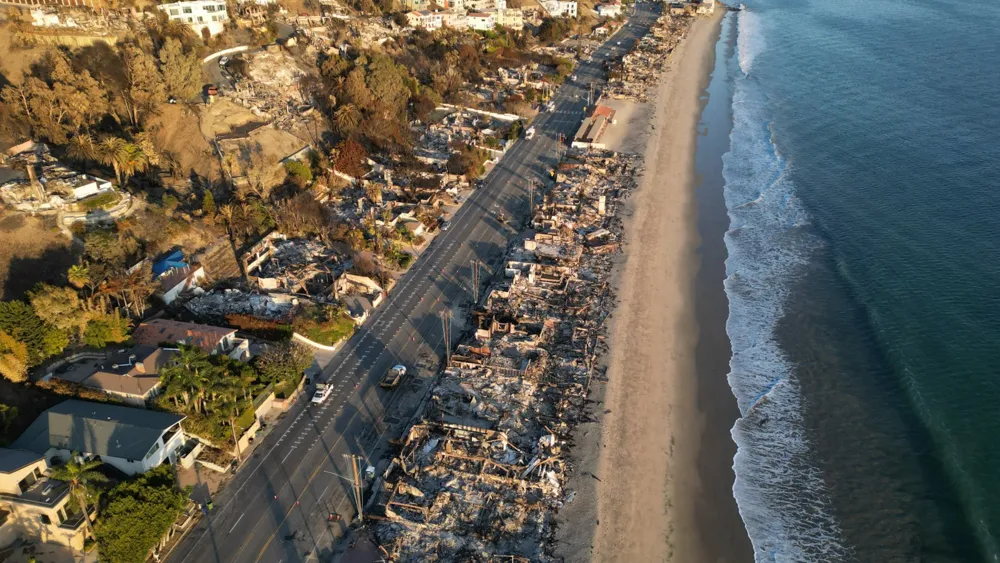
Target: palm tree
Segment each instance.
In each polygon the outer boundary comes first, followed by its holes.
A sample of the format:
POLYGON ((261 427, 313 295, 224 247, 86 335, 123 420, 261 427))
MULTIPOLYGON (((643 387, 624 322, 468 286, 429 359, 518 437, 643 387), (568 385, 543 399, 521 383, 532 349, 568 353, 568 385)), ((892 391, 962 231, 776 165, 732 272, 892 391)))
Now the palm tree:
POLYGON ((190 346, 181 346, 178 354, 169 365, 161 369, 160 376, 165 382, 170 396, 176 401, 180 399, 183 403, 186 410, 198 412, 203 412, 203 404, 210 373, 213 367, 207 355, 200 349, 190 346))
POLYGON ((220 394, 217 403, 219 405, 221 413, 229 422, 231 429, 238 461, 242 462, 242 453, 239 446, 239 439, 235 427, 235 421, 239 416, 239 404, 238 391, 231 386, 220 394))
POLYGON ((103 463, 96 460, 85 462, 78 462, 79 454, 74 453, 71 460, 66 464, 53 469, 51 475, 52 479, 66 482, 69 486, 71 496, 78 507, 82 510, 86 536, 93 537, 89 511, 88 496, 96 493, 99 485, 108 482, 108 477, 94 470, 103 463))
POLYGON ((81 289, 90 281, 89 268, 84 264, 78 264, 70 267, 67 273, 68 282, 76 288, 81 289))
POLYGON ((348 133, 355 130, 361 122, 362 116, 360 110, 354 104, 348 103, 342 106, 336 111, 334 116, 337 127, 341 133, 348 133))
POLYGON ((67 152, 70 157, 85 164, 95 159, 96 149, 93 138, 88 134, 84 133, 80 133, 71 138, 70 140, 67 152))
POLYGON ((127 142, 122 138, 109 135, 101 138, 94 148, 94 157, 100 162, 105 165, 112 166, 120 188, 122 186, 123 176, 121 166, 128 156, 127 146, 127 142))

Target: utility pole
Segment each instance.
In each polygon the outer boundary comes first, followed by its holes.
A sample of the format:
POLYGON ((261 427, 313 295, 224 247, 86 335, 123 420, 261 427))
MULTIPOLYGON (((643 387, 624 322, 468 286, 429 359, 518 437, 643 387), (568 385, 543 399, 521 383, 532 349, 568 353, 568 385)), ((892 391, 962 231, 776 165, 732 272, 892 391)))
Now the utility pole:
POLYGON ((444 336, 444 340, 446 348, 445 360, 446 366, 450 364, 451 346, 451 313, 450 309, 446 308, 440 312, 444 336))
POLYGON ((350 460, 352 472, 354 494, 357 513, 359 521, 363 522, 363 512, 362 489, 359 467, 359 456, 352 454, 344 454, 345 458, 350 460))
POLYGON ((480 268, 478 259, 474 259, 472 262, 473 266, 473 283, 474 305, 478 306, 479 300, 479 292, 480 288, 479 273, 480 268))
POLYGON ((535 181, 533 177, 529 182, 529 224, 533 222, 534 208, 534 195, 535 181))
POLYGON ((594 87, 594 83, 595 82, 591 81, 588 96, 588 107, 592 106, 593 104, 594 87))

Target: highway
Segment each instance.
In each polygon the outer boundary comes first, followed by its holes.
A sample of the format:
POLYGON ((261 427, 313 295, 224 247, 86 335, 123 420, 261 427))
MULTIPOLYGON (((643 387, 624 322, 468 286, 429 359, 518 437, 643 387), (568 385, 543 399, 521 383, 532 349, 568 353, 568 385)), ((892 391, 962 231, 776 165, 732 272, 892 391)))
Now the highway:
POLYGON ((591 81, 598 88, 603 82, 602 62, 620 57, 657 17, 652 4, 643 4, 621 30, 575 69, 576 80, 569 80, 554 94, 554 110, 540 114, 534 121, 535 137, 515 144, 451 219, 451 227, 434 241, 363 327, 340 349, 318 379, 335 385, 335 392, 323 405, 310 405, 307 398, 291 408, 256 447, 229 485, 214 498, 214 507, 168 556, 171 563, 244 562, 286 563, 329 560, 333 544, 354 513, 346 454, 358 454, 377 462, 373 452, 401 430, 406 420, 387 417, 402 390, 385 391, 377 386, 378 379, 394 364, 405 363, 412 374, 421 366, 422 377, 410 380, 411 389, 419 381, 425 390, 444 353, 441 311, 451 309, 456 317, 471 301, 472 260, 478 259, 492 268, 497 266, 515 232, 496 220, 500 209, 515 223, 526 220, 529 180, 544 186, 550 182, 549 173, 557 163, 560 134, 570 139, 582 121, 591 81), (341 522, 328 524, 327 517, 332 511, 345 516, 341 522))

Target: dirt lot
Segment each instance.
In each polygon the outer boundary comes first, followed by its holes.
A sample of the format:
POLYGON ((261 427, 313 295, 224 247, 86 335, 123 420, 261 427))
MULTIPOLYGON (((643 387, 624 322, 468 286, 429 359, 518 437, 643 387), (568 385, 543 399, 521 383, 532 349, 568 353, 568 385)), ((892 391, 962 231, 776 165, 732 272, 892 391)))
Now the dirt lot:
POLYGON ((0 239, 3 243, 0 247, 0 298, 6 300, 20 298, 38 282, 56 283, 64 279, 66 271, 75 261, 75 253, 71 250, 69 241, 54 228, 54 218, 45 220, 12 213, 0 213, 0 239))
POLYGON ((216 157, 211 146, 201 133, 197 112, 185 105, 162 104, 159 113, 150 123, 150 128, 154 133, 155 144, 167 154, 174 163, 184 180, 194 175, 212 182, 221 179, 221 171, 216 157))

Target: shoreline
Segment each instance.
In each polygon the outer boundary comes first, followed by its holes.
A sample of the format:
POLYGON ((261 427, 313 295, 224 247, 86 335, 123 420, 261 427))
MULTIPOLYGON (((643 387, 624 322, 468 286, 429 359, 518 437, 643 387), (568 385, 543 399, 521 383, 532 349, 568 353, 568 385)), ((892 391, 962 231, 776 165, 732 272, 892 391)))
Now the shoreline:
POLYGON ((637 191, 623 210, 626 238, 611 281, 619 297, 609 325, 608 385, 593 392, 597 421, 581 425, 574 436, 576 470, 568 486, 577 492, 576 500, 561 511, 557 539, 560 553, 568 560, 685 561, 751 561, 753 554, 732 494, 732 443, 728 433, 738 414, 726 377, 727 369, 718 374, 719 355, 728 369, 729 349, 724 327, 727 310, 721 280, 713 280, 726 258, 710 251, 705 261, 721 261, 704 271, 718 286, 706 296, 695 285, 703 283, 701 234, 716 235, 724 253, 723 232, 717 232, 721 185, 715 201, 701 201, 695 167, 700 123, 725 9, 710 16, 697 18, 673 53, 649 102, 631 114, 624 145, 644 153, 644 171, 637 191), (702 211, 712 215, 709 234, 700 229, 702 211), (707 352, 714 352, 714 362, 704 363, 707 352), (699 338, 703 322, 709 338, 699 338), (722 433, 727 443, 718 442, 722 433))

